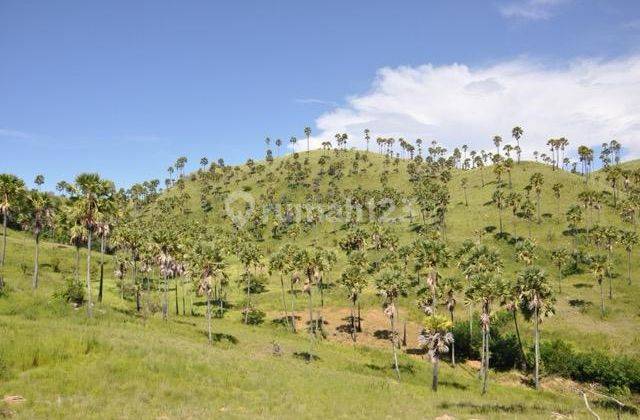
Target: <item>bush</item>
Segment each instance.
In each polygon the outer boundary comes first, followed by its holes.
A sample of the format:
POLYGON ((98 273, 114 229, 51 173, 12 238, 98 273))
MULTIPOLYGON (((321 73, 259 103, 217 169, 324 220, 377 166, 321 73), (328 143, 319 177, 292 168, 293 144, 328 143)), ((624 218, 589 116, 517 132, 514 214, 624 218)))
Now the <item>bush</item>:
POLYGON ((245 308, 242 312, 242 319, 243 323, 250 325, 258 325, 263 323, 266 315, 265 312, 253 307, 248 307, 250 308, 245 308))
POLYGON ((555 374, 582 382, 596 382, 616 392, 625 392, 629 390, 636 392, 640 391, 640 361, 626 357, 616 356, 611 356, 599 351, 583 352, 576 352, 572 346, 560 339, 552 341, 546 341, 541 343, 540 351, 543 368, 546 372, 555 374))
POLYGON ((85 293, 84 288, 81 282, 74 279, 66 279, 64 285, 61 290, 56 291, 53 296, 66 302, 71 303, 78 305, 83 305, 85 298, 85 293))
MULTIPOLYGON (((521 365, 522 359, 516 335, 510 333, 505 335, 500 330, 504 324, 504 320, 499 318, 491 325, 489 346, 490 356, 490 367, 497 370, 508 370, 517 367, 521 365)), ((473 326, 473 333, 470 337, 469 326, 468 322, 458 322, 452 328, 452 334, 454 335, 456 359, 457 361, 472 360, 479 360, 482 340, 481 328, 479 322, 475 322, 473 326)))

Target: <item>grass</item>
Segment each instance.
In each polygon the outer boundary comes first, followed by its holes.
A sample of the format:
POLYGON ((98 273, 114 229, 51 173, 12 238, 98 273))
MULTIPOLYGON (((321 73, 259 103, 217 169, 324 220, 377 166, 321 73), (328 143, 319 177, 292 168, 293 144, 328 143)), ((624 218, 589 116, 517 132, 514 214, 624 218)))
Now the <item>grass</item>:
MULTIPOLYGON (((439 394, 430 392, 431 367, 427 360, 400 352, 402 381, 395 381, 388 343, 380 339, 380 346, 353 345, 333 340, 311 342, 305 333, 292 334, 270 321, 280 313, 279 278, 272 276, 265 292, 255 296, 256 306, 268 312, 267 322, 258 326, 243 326, 238 306, 213 321, 216 342, 208 346, 202 306, 195 306, 197 316, 173 315, 173 289, 170 299, 170 319, 163 322, 157 314, 136 315, 133 301, 120 299, 111 263, 107 258, 105 301, 97 305, 94 319, 87 319, 85 311, 61 302, 52 296, 73 273, 74 247, 42 241, 40 289, 31 291, 33 240, 22 232, 9 231, 5 274, 9 290, 0 300, 0 394, 25 396, 26 403, 0 406, 0 412, 26 418, 201 417, 231 418, 260 417, 272 418, 365 417, 423 418, 446 414, 464 418, 548 418, 554 413, 588 419, 582 401, 566 386, 549 386, 539 393, 522 384, 517 373, 491 373, 489 393, 481 397, 477 372, 468 366, 451 367, 443 362, 439 394), (310 362, 305 359, 309 351, 318 358, 310 362), (276 354, 274 343, 282 350, 276 354)), ((542 325, 543 338, 564 338, 582 349, 595 348, 621 354, 639 356, 638 306, 640 284, 625 285, 626 257, 620 250, 615 253, 621 277, 614 279, 615 300, 607 302, 607 318, 599 319, 597 286, 587 272, 564 279, 563 294, 558 297, 557 314, 542 325)), ((557 213, 550 185, 559 181, 565 185, 559 207, 563 213, 583 187, 581 177, 533 163, 522 163, 512 173, 514 189, 520 191, 534 171, 544 174, 543 212, 552 215, 531 230, 542 251, 538 263, 555 275, 547 253, 556 246, 569 246, 572 240, 562 234, 567 224, 557 213)), ((482 189, 477 171, 455 172, 451 185, 452 199, 447 219, 449 244, 453 247, 486 226, 497 226, 497 210, 486 204, 495 186, 489 183, 482 189), (469 207, 465 206, 459 179, 469 178, 469 207)), ((378 188, 381 157, 370 153, 368 173, 343 178, 341 188, 378 188)), ((333 248, 343 233, 339 226, 324 224, 303 234, 296 241, 304 246, 314 242, 333 248)), ((505 275, 512 278, 521 266, 513 260, 514 247, 487 234, 484 240, 499 249, 505 261, 505 275)), ((347 308, 345 291, 335 285, 325 290, 326 310, 347 308)), ((185 186, 191 196, 189 217, 205 218, 199 206, 199 186, 195 180, 185 186)), ((255 196, 267 191, 261 176, 254 175, 228 189, 248 187, 255 196)), ((412 297, 401 300, 401 314, 416 324, 421 319, 412 297)), ((379 299, 370 287, 362 297, 363 311, 379 310, 379 299)), ((291 238, 273 239, 267 232, 260 246, 267 255, 291 238)), ((398 174, 390 175, 390 185, 408 192, 404 161, 398 174)), ((407 219, 393 227, 403 244, 414 238, 407 219)), ((288 190, 285 181, 276 181, 274 186, 302 200, 305 192, 288 190)), ((332 285, 344 266, 343 255, 326 281, 332 285)), ((232 280, 230 302, 238 304, 243 295, 232 280)), ((621 226, 617 217, 606 207, 600 218, 621 226)), ((595 406, 603 418, 614 418, 615 412, 607 407, 595 406)), ((208 216, 208 224, 222 224, 217 208, 208 216)), ((319 151, 311 154, 311 173, 317 172, 319 151)), ((525 339, 530 342, 531 326, 523 323, 525 339)), ((231 267, 232 278, 241 271, 236 262, 231 267)), ((353 156, 350 152, 337 157, 348 163, 353 156)), ((640 279, 640 268, 634 263, 633 276, 640 279)), ((526 224, 519 221, 518 232, 526 233, 526 224)), ((485 180, 493 180, 490 170, 485 168, 485 180)), ((146 298, 157 302, 159 296, 154 292, 146 298)), ((600 179, 593 179, 593 184, 606 188, 600 179)), ((505 227, 513 229, 505 211, 505 227)), ((458 312, 463 319, 466 310, 460 304, 458 312)), ((97 273, 97 258, 93 258, 93 271, 97 273)), ((298 308, 304 309, 305 301, 298 299, 298 308)), ((80 273, 85 262, 84 249, 80 273)), ((94 275, 94 293, 98 284, 94 275)))

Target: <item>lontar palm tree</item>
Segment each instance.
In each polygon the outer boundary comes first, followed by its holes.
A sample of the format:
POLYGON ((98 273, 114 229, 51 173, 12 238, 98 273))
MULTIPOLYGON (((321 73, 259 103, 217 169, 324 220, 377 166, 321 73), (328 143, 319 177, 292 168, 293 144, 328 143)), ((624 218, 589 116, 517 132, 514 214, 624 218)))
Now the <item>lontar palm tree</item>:
POLYGON ((631 285, 631 274, 632 252, 634 247, 637 246, 640 240, 639 236, 636 232, 632 231, 620 231, 620 242, 624 248, 627 254, 628 276, 628 284, 631 285))
POLYGON ((537 267, 532 266, 527 268, 518 275, 516 286, 519 291, 523 312, 528 319, 533 318, 535 327, 534 332, 535 363, 534 376, 535 387, 539 390, 539 376, 540 354, 539 344, 540 342, 539 325, 542 317, 550 315, 554 310, 553 305, 555 301, 551 287, 548 283, 546 273, 537 267))
POLYGON ((449 345, 453 345, 454 339, 453 335, 450 330, 453 324, 444 317, 434 315, 427 317, 422 330, 418 337, 418 341, 421 347, 426 349, 433 365, 432 374, 432 391, 437 393, 439 376, 439 366, 440 354, 449 352, 449 345))
POLYGON ((77 176, 73 187, 71 199, 74 211, 83 227, 86 229, 87 237, 87 254, 86 281, 88 302, 87 309, 88 316, 92 317, 91 264, 91 254, 93 234, 95 230, 97 220, 99 220, 101 211, 105 201, 109 199, 114 189, 112 182, 101 179, 98 174, 84 173, 77 176))
POLYGON ((395 322, 397 315, 396 302, 399 296, 406 294, 408 283, 406 278, 399 267, 392 267, 383 271, 376 279, 376 288, 378 292, 383 298, 383 308, 385 316, 389 319, 391 328, 390 339, 393 351, 394 365, 398 380, 400 380, 400 374, 397 355, 396 335, 395 322))
POLYGON ((340 284, 347 289, 349 299, 351 303, 350 331, 353 342, 355 343, 357 330, 355 321, 356 315, 355 309, 360 295, 367 285, 367 271, 366 273, 367 262, 362 251, 357 251, 350 254, 349 259, 349 263, 339 280, 340 284))
POLYGON ((426 284, 431 293, 432 303, 429 314, 434 315, 437 309, 438 269, 447 267, 451 256, 450 252, 444 243, 439 240, 418 240, 415 244, 414 255, 415 253, 415 269, 418 274, 418 280, 423 272, 426 276, 426 284))
POLYGON ((35 241, 35 254, 33 280, 33 287, 35 290, 38 286, 39 276, 39 244, 42 231, 46 228, 52 225, 53 217, 53 205, 49 196, 34 189, 28 196, 29 213, 27 223, 33 232, 35 241))
MULTIPOLYGON (((440 283, 442 294, 445 298, 445 304, 449 313, 451 325, 455 324, 454 323, 454 314, 457 301, 455 297, 456 293, 462 290, 462 284, 457 277, 448 277, 443 279, 440 283)), ((451 345, 451 362, 454 367, 456 363, 455 358, 455 344, 452 340, 451 345)))
POLYGON ((596 255, 591 258, 591 262, 590 267, 591 272, 599 286, 600 290, 600 301, 601 317, 604 318, 605 314, 604 292, 603 287, 603 281, 609 270, 608 264, 607 257, 603 255, 596 255))
POLYGON ((516 141, 516 147, 515 149, 517 153, 517 162, 519 165, 520 161, 521 155, 521 150, 520 146, 519 141, 523 133, 523 129, 521 127, 517 126, 512 129, 512 136, 516 141))
POLYGON ((366 151, 369 152, 369 148, 370 136, 370 131, 368 128, 364 130, 364 136, 366 143, 366 151))
POLYGON ((24 182, 16 176, 9 174, 0 174, 0 202, 0 211, 2 212, 3 220, 3 244, 2 253, 0 256, 0 291, 4 285, 2 270, 4 266, 6 257, 7 237, 7 228, 8 218, 12 207, 19 199, 24 192, 24 182))
POLYGON ((304 132, 307 142, 307 154, 309 154, 310 150, 310 138, 311 132, 312 132, 310 127, 305 127, 304 132))
POLYGON ((541 198, 542 186, 544 183, 544 178, 542 174, 536 171, 530 178, 530 184, 533 190, 535 191, 536 195, 537 220, 537 223, 540 224, 541 222, 541 198))
POLYGON ((501 296, 503 290, 506 286, 503 280, 495 271, 492 272, 486 271, 472 277, 470 286, 466 291, 467 297, 480 303, 482 312, 480 317, 482 332, 482 349, 481 353, 482 395, 486 394, 488 384, 489 364, 489 352, 490 324, 492 313, 492 304, 497 297, 501 296))

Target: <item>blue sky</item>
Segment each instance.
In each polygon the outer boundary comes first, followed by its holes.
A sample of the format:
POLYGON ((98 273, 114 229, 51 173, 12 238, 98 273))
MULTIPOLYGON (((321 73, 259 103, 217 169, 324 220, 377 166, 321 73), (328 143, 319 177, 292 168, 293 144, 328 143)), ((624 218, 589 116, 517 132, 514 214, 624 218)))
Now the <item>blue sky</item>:
MULTIPOLYGON (((415 83, 422 83, 435 93, 461 64, 475 87, 508 86, 512 73, 538 69, 529 76, 571 81, 576 73, 609 75, 614 64, 620 92, 634 93, 640 83, 640 76, 634 73, 640 38, 640 1, 559 0, 467 1, 153 1, 50 1, 0 0, 0 171, 13 172, 30 182, 36 173, 45 173, 48 188, 83 171, 96 171, 124 186, 146 179, 166 177, 166 168, 180 155, 186 155, 194 169, 201 156, 235 162, 264 155, 264 137, 288 139, 292 135, 303 137, 302 129, 309 124, 319 136, 329 136, 331 129, 355 130, 364 119, 372 123, 374 135, 389 134, 392 115, 400 115, 394 124, 404 126, 403 114, 422 115, 410 134, 431 126, 446 126, 441 116, 411 110, 412 98, 402 96, 408 107, 391 111, 379 125, 374 120, 386 106, 377 93, 397 92, 398 81, 407 76, 415 83), (575 64, 581 59, 589 59, 589 66, 575 64)), ((624 130, 612 122, 602 132, 633 137, 640 127, 628 110, 639 109, 634 101, 616 115, 614 121, 626 121, 624 130)), ((434 131, 443 143, 459 141, 458 134, 443 129, 434 131)), ((471 127, 469 143, 486 134, 471 127)), ((436 108, 439 96, 432 93, 433 101, 415 106, 436 108)), ((593 93, 575 92, 581 101, 593 93)), ((505 106, 502 115, 513 111, 505 106)))

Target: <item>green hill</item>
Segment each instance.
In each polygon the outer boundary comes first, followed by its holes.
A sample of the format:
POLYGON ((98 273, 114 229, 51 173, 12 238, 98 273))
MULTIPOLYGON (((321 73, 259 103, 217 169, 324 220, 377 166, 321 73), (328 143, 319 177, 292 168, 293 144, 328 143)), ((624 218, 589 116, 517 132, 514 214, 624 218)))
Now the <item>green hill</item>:
MULTIPOLYGON (((240 228, 254 237, 265 261, 284 244, 333 249, 338 257, 335 266, 322 277, 326 287, 311 294, 315 316, 323 316, 326 339, 311 339, 301 326, 308 318, 306 297, 298 291, 293 295, 300 328, 295 335, 278 321, 282 316, 280 276, 263 268, 256 270, 268 279, 263 291, 253 295, 253 305, 267 314, 260 325, 242 324, 242 266, 234 252, 228 256, 227 311, 213 320, 214 345, 207 344, 204 298, 196 295, 188 274, 170 282, 169 319, 164 321, 159 312, 162 293, 156 284, 143 294, 143 310, 137 313, 134 294, 128 287, 122 300, 119 280, 114 277, 116 257, 107 255, 105 300, 95 305, 95 317, 89 320, 83 307, 75 308, 58 297, 67 279, 74 276, 74 247, 45 241, 41 246, 41 288, 32 291, 33 239, 25 233, 10 230, 4 276, 8 288, 0 299, 0 393, 25 397, 25 403, 3 403, 0 413, 25 417, 222 417, 316 418, 321 417, 434 417, 446 414, 459 418, 548 418, 557 414, 586 419, 589 415, 576 389, 587 387, 543 370, 542 391, 531 389, 529 376, 515 370, 491 371, 489 393, 481 395, 476 361, 451 366, 444 354, 438 394, 430 391, 431 364, 418 350, 417 334, 425 316, 416 303, 415 288, 398 302, 400 325, 406 324, 407 344, 399 349, 401 381, 397 381, 393 369, 387 321, 382 312, 381 299, 370 280, 361 297, 362 331, 353 345, 348 331, 349 303, 346 290, 336 282, 348 263, 339 243, 351 230, 346 222, 293 223, 285 228, 268 219, 262 228, 252 221, 240 228)), ((375 153, 316 151, 295 156, 190 174, 151 203, 139 205, 134 217, 152 224, 167 214, 162 200, 177 198, 172 210, 176 224, 193 220, 227 238, 238 236, 225 213, 225 199, 238 190, 250 195, 260 210, 270 201, 307 204, 317 201, 326 211, 328 203, 384 197, 392 192, 399 201, 412 195, 408 160, 388 160, 375 153)), ((502 277, 513 282, 524 265, 516 260, 515 236, 530 237, 536 244, 536 264, 546 270, 554 286, 559 275, 550 258, 552 249, 575 246, 564 215, 585 188, 582 176, 525 161, 502 175, 505 192, 522 192, 534 173, 542 173, 541 223, 527 221, 505 209, 502 216, 506 236, 497 235, 500 214, 491 201, 497 182, 491 168, 451 171, 450 198, 445 218, 447 246, 454 252, 470 237, 496 249, 504 262, 502 277), (559 200, 553 195, 552 185, 563 184, 559 200), (466 194, 461 182, 467 180, 466 194)), ((544 341, 562 340, 579 351, 640 360, 639 331, 640 266, 633 260, 630 285, 626 283, 627 254, 620 245, 613 249, 615 273, 612 279, 613 299, 606 299, 606 317, 600 317, 598 286, 586 265, 562 279, 562 292, 556 293, 555 315, 545 319, 540 330, 544 341)), ((394 222, 375 224, 364 220, 358 226, 366 232, 367 258, 374 263, 390 251, 375 248, 375 228, 398 240, 391 253, 416 240, 422 220, 417 207, 408 213, 403 205, 389 213, 394 222)), ((595 172, 587 187, 604 192, 601 208, 590 211, 590 222, 630 229, 611 205, 611 190, 603 176, 595 172)), ((615 417, 617 410, 608 401, 590 394, 591 403, 603 418, 615 417)), ((533 324, 520 318, 520 330, 528 355, 533 341, 533 324)), ((468 320, 462 292, 457 294, 456 321, 468 320)), ((461 276, 454 259, 441 277, 461 276)), ((617 395, 629 404, 637 404, 637 394, 625 391, 617 395)), ((512 322, 495 322, 503 334, 513 333, 512 322)), ((92 272, 96 290, 99 258, 94 252, 92 272)), ((628 408, 621 415, 631 418, 638 413, 628 408)), ((161 276, 154 270, 148 276, 157 283, 161 276)), ((496 303, 495 318, 506 315, 496 303)), ((596 388, 609 394, 616 390, 596 388)))

